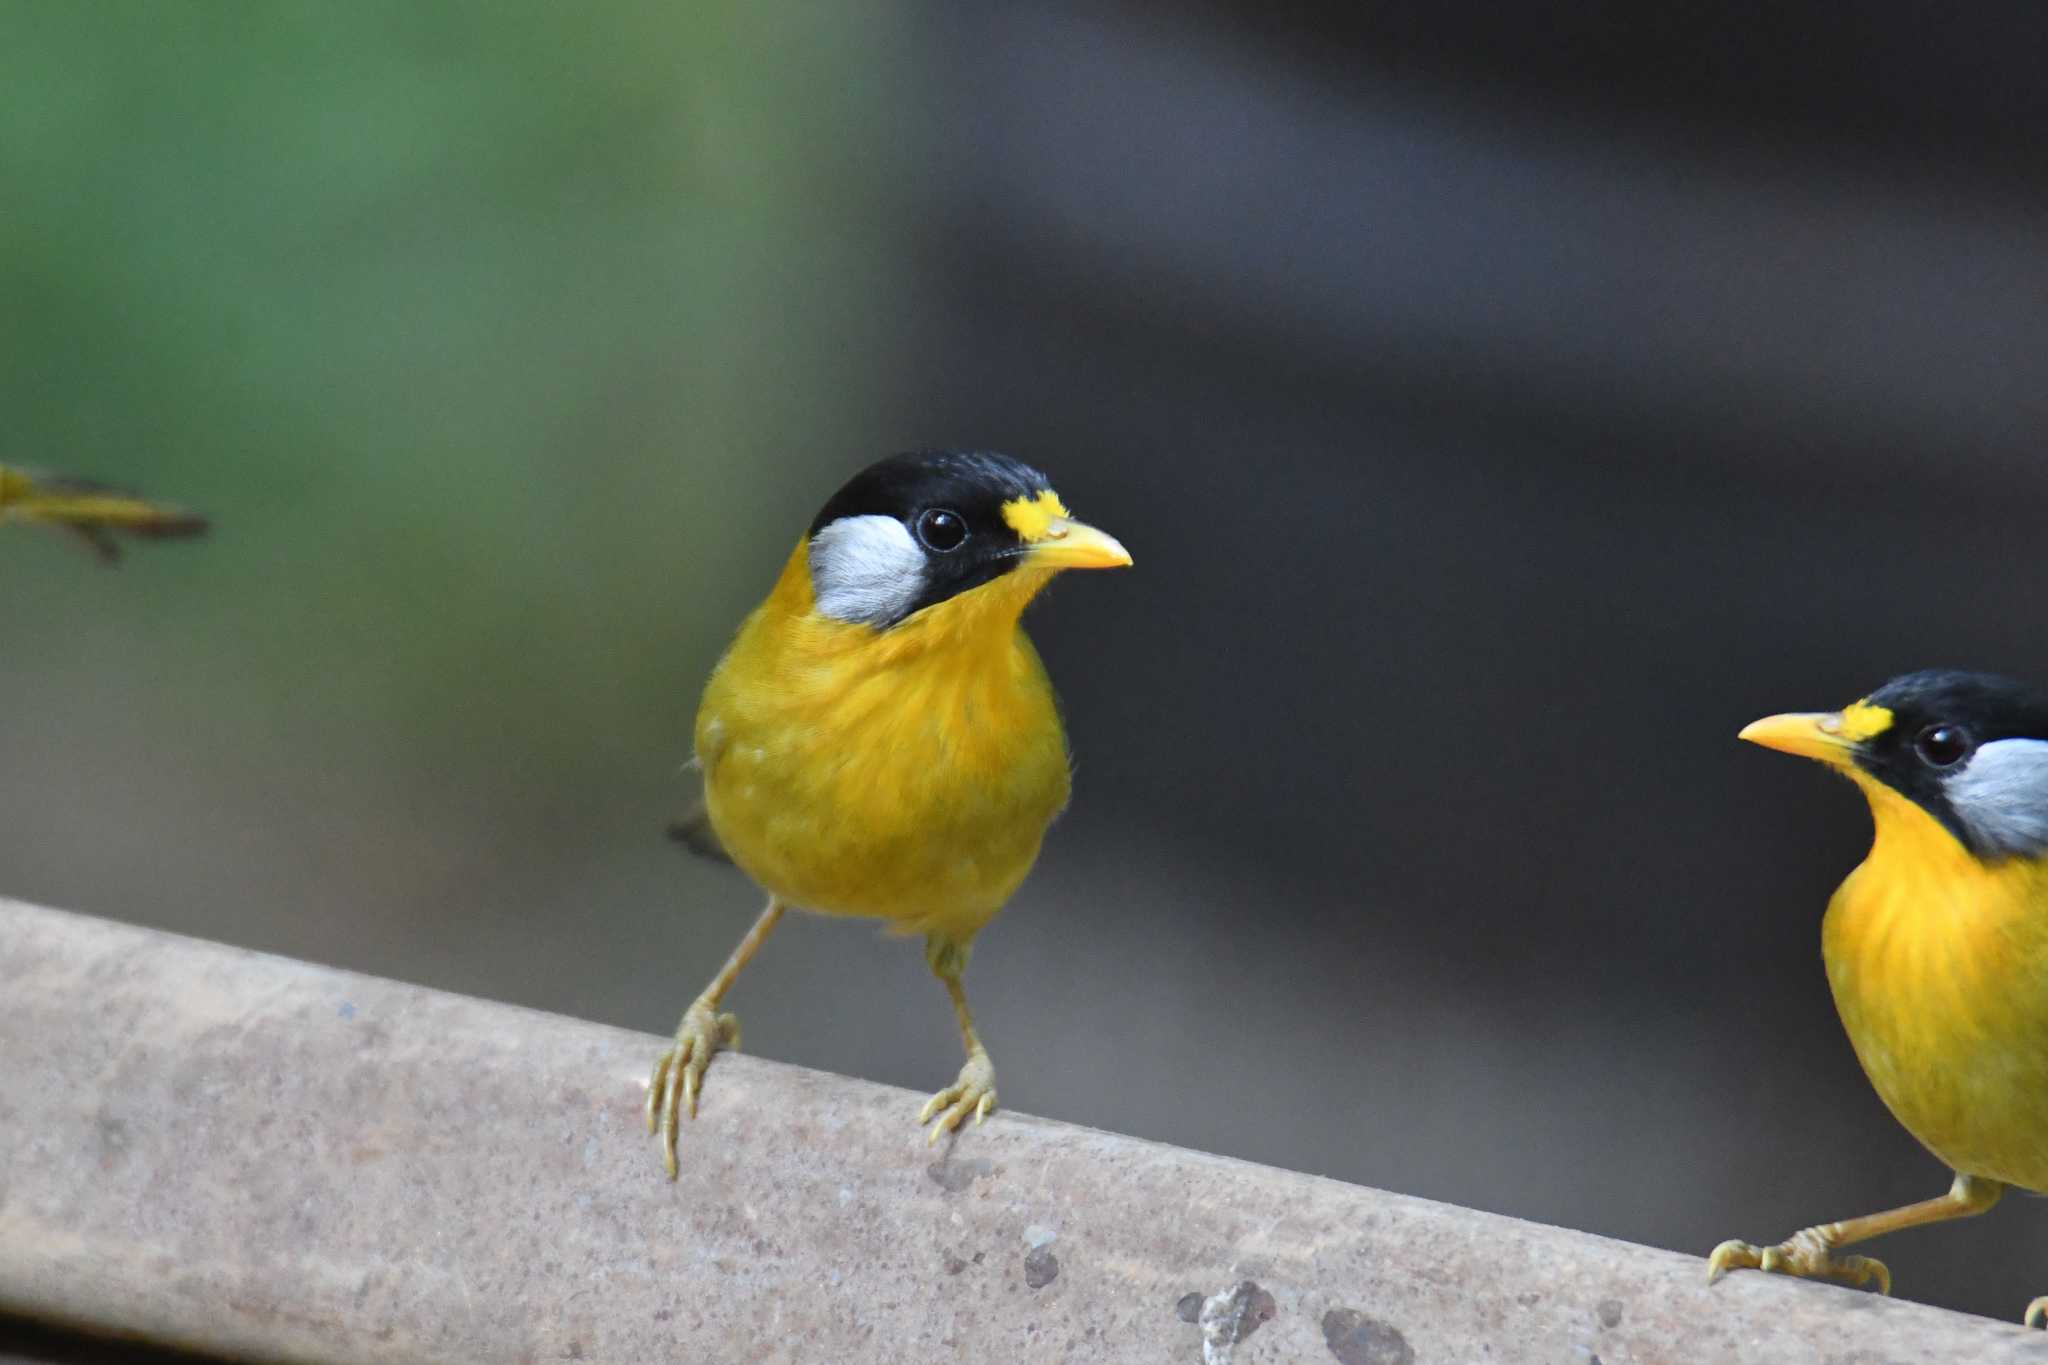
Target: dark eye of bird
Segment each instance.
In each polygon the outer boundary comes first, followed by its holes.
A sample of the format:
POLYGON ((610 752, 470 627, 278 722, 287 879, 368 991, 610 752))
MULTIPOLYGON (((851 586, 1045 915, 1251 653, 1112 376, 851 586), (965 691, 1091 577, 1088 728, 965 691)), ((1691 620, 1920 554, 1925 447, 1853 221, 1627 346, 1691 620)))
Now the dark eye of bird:
POLYGON ((1971 743, 1968 733, 1960 727, 1949 725, 1932 725, 1923 730, 1914 741, 1915 750, 1922 760, 1932 767, 1946 768, 1960 761, 1970 751, 1971 743))
POLYGON ((956 512, 946 509, 935 508, 924 511, 917 520, 916 527, 919 538, 930 550, 945 553, 956 549, 967 540, 968 530, 964 519, 956 512))

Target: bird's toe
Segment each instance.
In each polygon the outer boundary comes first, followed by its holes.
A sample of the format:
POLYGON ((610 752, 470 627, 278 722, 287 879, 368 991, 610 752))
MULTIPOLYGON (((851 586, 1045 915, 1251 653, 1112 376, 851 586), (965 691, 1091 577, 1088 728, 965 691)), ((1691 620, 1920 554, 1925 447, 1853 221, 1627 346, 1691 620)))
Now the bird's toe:
POLYGON ((1708 1277, 1710 1285, 1731 1270, 1748 1268, 1803 1278, 1830 1280, 1859 1288, 1872 1287, 1885 1296, 1891 1292, 1891 1277, 1887 1266, 1876 1258, 1860 1255, 1836 1255, 1821 1228, 1804 1230, 1781 1243, 1761 1248, 1733 1239, 1717 1246, 1708 1259, 1708 1277))
POLYGON ((1748 1268, 1765 1268, 1760 1250, 1748 1243, 1731 1239, 1720 1244, 1713 1250, 1708 1260, 1708 1283, 1713 1284, 1730 1270, 1748 1268))
POLYGON ((659 1134, 666 1173, 672 1181, 678 1174, 677 1143, 681 1117, 695 1118, 706 1072, 716 1052, 737 1048, 740 1034, 738 1018, 730 1013, 718 1014, 700 1000, 685 1013, 672 1044, 657 1059, 650 1078, 645 1110, 649 1131, 659 1134))
POLYGON ((933 1095, 924 1105, 919 1116, 919 1124, 932 1123, 927 1144, 936 1142, 940 1135, 957 1130, 970 1116, 980 1123, 998 1106, 993 1067, 986 1053, 979 1051, 969 1057, 955 1082, 933 1095))

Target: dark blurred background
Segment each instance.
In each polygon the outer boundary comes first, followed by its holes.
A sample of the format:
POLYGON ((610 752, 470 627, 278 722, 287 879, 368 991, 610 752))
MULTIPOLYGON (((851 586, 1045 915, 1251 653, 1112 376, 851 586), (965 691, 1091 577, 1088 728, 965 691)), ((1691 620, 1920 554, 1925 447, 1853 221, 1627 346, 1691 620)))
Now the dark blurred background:
MULTIPOLYGON (((1881 1109, 1842 1038, 1817 959, 1821 909, 1869 837, 1852 791, 1732 737, 1760 713, 1841 704, 1905 667, 1958 662, 2048 680, 2035 557, 2048 504, 2048 185, 2040 7, 1377 4, 1289 8, 1216 4, 9 6, 0 28, 0 460, 99 475, 209 510, 214 540, 145 550, 111 573, 52 536, 0 534, 0 893, 664 1033, 758 909, 749 885, 666 845, 701 680, 820 502, 861 463, 913 444, 998 446, 1048 468, 1071 505, 1133 548, 1136 571, 1062 583, 1030 620, 1068 707, 1078 790, 1032 881, 982 941, 970 981, 1010 1107, 1694 1252, 1940 1193, 1948 1177, 1881 1109)), ((786 925, 733 995, 753 1052, 926 1090, 952 1078, 958 1041, 918 949, 857 921, 786 925)), ((2048 1285, 2048 1209, 2012 1202, 1986 1218, 1885 1243, 1901 1294, 2011 1318, 2048 1285)))

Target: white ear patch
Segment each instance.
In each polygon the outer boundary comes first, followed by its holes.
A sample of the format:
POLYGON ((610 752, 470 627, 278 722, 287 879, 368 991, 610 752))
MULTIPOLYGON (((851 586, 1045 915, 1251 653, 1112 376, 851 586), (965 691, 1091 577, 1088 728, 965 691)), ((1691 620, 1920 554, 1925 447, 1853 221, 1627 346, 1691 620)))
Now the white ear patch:
POLYGON ((1996 856, 2034 856, 2048 850, 2048 741, 2015 738, 1994 741, 1980 746, 1965 766, 1945 783, 1945 793, 1959 821, 1967 828, 1980 853, 1996 856))
POLYGON ((847 622, 886 626, 906 616, 926 588, 926 556, 902 522, 881 514, 838 518, 820 529, 811 540, 808 555, 816 607, 822 614, 847 622))

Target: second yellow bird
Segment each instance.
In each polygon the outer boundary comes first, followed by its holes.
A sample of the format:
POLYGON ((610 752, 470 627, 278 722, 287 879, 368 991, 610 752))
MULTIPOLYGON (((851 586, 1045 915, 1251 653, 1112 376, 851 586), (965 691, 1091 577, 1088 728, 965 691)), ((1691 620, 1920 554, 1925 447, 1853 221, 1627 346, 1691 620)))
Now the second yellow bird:
MULTIPOLYGON (((1822 925, 1823 956, 1834 1000, 1856 1054, 1879 1095, 1898 1120, 1956 1175, 1948 1194, 1889 1211, 1809 1228, 1772 1247, 1726 1241, 1710 1257, 1710 1278, 1743 1267, 1890 1287, 1890 1272, 1872 1257, 1837 1254, 1838 1248, 1901 1229, 1982 1213, 2010 1186, 2048 1191, 2048 697, 2017 682, 1977 672, 1928 671, 1902 676, 1840 712, 1770 716, 1742 730, 1742 739, 1821 761, 1853 781, 1868 799, 1876 829, 1871 853, 1836 891, 1822 925)), ((2038 1326, 2048 1314, 2047 1297, 2030 1304, 2026 1321, 2038 1326)))
POLYGON ((1070 761, 1054 695, 1042 664, 1019 623, 1024 606, 1061 570, 1128 566, 1131 557, 1113 537, 1073 519, 1042 473, 1002 454, 938 452, 897 456, 864 469, 828 502, 791 553, 769 598, 749 616, 708 682, 697 717, 694 747, 705 785, 700 829, 769 894, 765 911, 683 1018, 651 1076, 645 1113, 674 1178, 679 1115, 694 1114, 706 1067, 717 1050, 737 1044, 737 1020, 719 1010, 728 988, 788 907, 879 918, 924 938, 928 963, 952 997, 968 1058, 955 1081, 928 1101, 919 1121, 937 1120, 932 1137, 995 1108, 995 1070, 975 1029, 961 981, 973 941, 1023 881, 1070 790, 1070 761))

